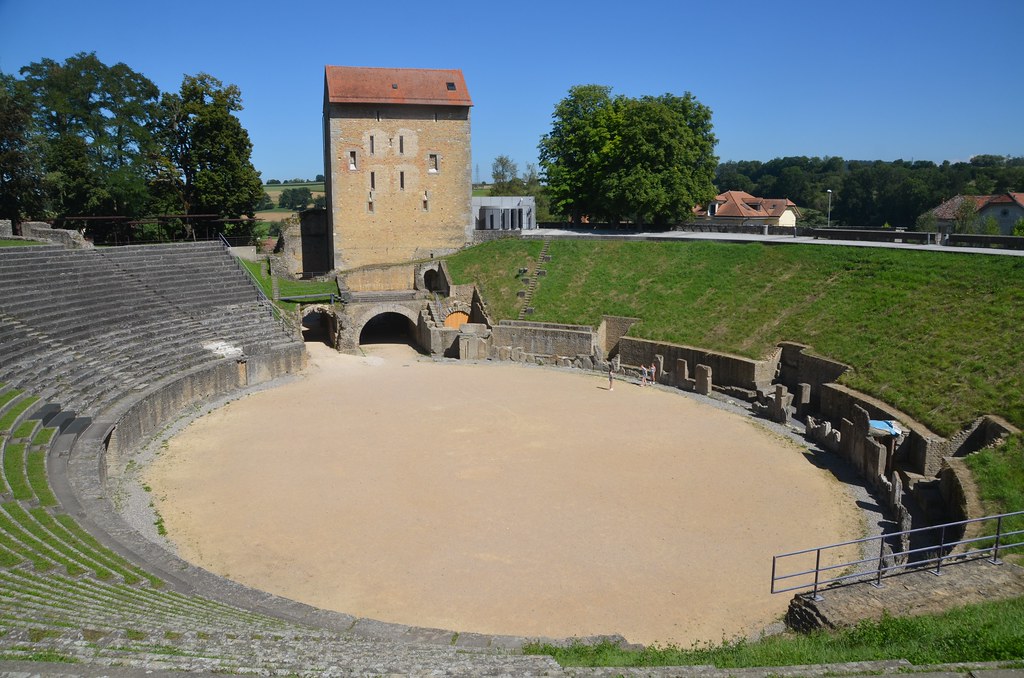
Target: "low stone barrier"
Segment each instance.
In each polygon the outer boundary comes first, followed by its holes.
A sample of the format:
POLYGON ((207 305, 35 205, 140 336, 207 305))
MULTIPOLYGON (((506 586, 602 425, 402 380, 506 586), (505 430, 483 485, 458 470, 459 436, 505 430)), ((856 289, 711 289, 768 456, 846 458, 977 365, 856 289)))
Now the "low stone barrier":
POLYGON ((658 377, 659 383, 680 386, 676 365, 678 360, 684 360, 690 372, 695 374, 697 365, 706 365, 712 369, 714 387, 729 387, 747 391, 751 397, 759 390, 766 390, 770 388, 776 372, 780 353, 766 360, 757 360, 709 350, 630 337, 623 337, 618 340, 620 363, 633 366, 649 365, 661 356, 663 366, 658 377))
POLYGON ((584 326, 561 325, 548 323, 537 323, 526 321, 503 321, 491 328, 491 357, 502 359, 503 355, 500 349, 517 349, 528 357, 570 357, 574 358, 580 355, 593 356, 596 348, 596 337, 592 328, 584 326))

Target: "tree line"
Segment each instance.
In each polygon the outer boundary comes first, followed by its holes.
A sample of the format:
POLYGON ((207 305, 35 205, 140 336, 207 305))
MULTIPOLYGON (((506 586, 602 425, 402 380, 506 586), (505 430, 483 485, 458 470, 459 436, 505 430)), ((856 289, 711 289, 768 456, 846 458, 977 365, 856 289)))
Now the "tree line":
MULTIPOLYGON (((19 69, 20 78, 0 72, 0 217, 16 221, 90 216, 139 218, 155 215, 216 215, 227 218, 252 217, 263 196, 262 182, 251 162, 252 141, 234 113, 243 109, 240 88, 223 82, 208 74, 185 75, 178 92, 161 92, 151 80, 122 63, 107 66, 92 53, 79 53, 61 62, 45 59, 19 69)), ((169 221, 140 227, 150 231, 168 227, 169 221)), ((225 227, 227 231, 249 228, 241 224, 225 227)))
POLYGON ((714 181, 719 192, 740 190, 762 197, 789 198, 801 209, 803 225, 824 225, 827 219, 828 189, 832 190, 831 216, 833 225, 874 227, 929 228, 931 224, 927 212, 956 195, 985 195, 1024 191, 1024 157, 977 155, 968 161, 935 163, 930 161, 866 161, 848 160, 838 157, 785 157, 766 161, 731 161, 719 164, 714 181))

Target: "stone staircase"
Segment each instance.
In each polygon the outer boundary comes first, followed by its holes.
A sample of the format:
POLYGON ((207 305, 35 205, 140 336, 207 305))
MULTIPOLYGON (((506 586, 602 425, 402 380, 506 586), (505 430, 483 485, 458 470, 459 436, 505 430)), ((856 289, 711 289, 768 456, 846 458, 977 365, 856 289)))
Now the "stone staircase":
POLYGON ((219 342, 236 347, 249 356, 296 340, 284 328, 267 320, 273 312, 258 297, 257 290, 218 243, 191 243, 183 245, 156 245, 90 250, 67 250, 45 246, 0 249, 0 375, 0 380, 34 391, 43 401, 60 404, 64 409, 89 416, 108 408, 126 395, 171 375, 224 359, 208 347, 219 342))
POLYGON ((534 312, 534 308, 530 305, 539 283, 539 278, 547 274, 542 265, 551 261, 551 257, 549 253, 551 240, 548 238, 544 239, 542 249, 538 258, 526 275, 526 280, 528 280, 527 288, 522 295, 523 300, 523 305, 518 316, 518 320, 525 320, 527 316, 534 312))

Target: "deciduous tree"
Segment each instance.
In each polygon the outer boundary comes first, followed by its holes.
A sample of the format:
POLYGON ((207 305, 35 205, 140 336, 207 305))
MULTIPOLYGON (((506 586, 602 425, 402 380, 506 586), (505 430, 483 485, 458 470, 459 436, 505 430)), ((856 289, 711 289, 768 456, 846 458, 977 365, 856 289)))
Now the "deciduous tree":
POLYGON ((161 100, 162 119, 159 134, 162 148, 155 185, 167 205, 186 214, 216 214, 228 217, 252 216, 263 194, 260 176, 251 163, 252 145, 247 132, 233 113, 242 109, 240 89, 234 85, 226 85, 204 72, 194 76, 185 76, 178 94, 164 94, 161 100))

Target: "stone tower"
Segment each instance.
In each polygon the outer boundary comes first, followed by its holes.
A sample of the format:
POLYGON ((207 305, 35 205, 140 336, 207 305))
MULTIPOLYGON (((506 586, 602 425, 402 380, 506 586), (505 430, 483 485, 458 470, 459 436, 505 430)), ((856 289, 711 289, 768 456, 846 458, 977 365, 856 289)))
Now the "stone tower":
POLYGON ((375 264, 406 262, 448 254, 466 245, 474 228, 471 207, 472 194, 470 112, 472 104, 461 70, 406 69, 327 66, 325 75, 324 142, 328 231, 333 243, 333 269, 343 271, 375 264))

